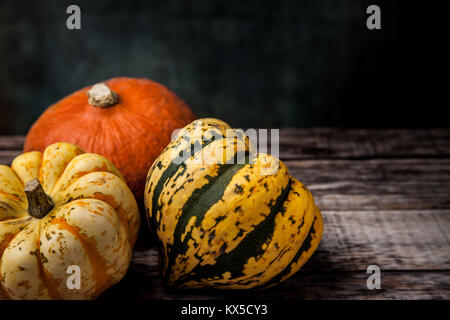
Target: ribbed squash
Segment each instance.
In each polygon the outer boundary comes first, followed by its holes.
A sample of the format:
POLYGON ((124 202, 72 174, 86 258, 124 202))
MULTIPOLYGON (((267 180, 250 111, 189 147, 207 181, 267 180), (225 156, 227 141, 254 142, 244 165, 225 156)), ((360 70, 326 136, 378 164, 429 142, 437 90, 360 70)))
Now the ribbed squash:
POLYGON ((323 231, 323 223, 320 211, 314 203, 312 195, 304 185, 290 175, 285 165, 271 155, 254 153, 246 136, 238 131, 226 132, 230 127, 222 121, 215 119, 200 119, 183 128, 152 165, 148 175, 145 192, 146 212, 150 226, 158 241, 162 274, 169 286, 180 288, 194 288, 209 287, 223 289, 244 289, 269 287, 285 280, 298 271, 318 247, 323 231))
POLYGON ((90 299, 94 298, 125 275, 131 260, 132 249, 136 240, 140 220, 137 204, 133 195, 122 176, 109 160, 97 154, 84 153, 79 147, 66 143, 57 143, 48 147, 43 154, 39 152, 29 152, 18 156, 13 162, 11 167, 0 165, 0 299, 90 299), (78 266, 80 271, 80 288, 73 288, 66 285, 71 275, 69 266, 78 266))

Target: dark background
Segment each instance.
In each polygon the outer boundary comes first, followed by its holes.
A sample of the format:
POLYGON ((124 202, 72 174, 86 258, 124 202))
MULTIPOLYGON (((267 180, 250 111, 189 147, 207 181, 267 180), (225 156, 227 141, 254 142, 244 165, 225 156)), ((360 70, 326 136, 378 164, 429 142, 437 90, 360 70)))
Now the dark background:
POLYGON ((438 15, 446 12, 436 4, 401 1, 323 0, 293 1, 216 1, 206 0, 184 1, 55 1, 3 1, 0 10, 0 134, 24 134, 46 107, 79 88, 116 76, 146 77, 166 85, 189 103, 198 117, 209 116, 221 118, 238 127, 298 127, 321 126, 358 127, 419 127, 448 126, 448 119, 441 112, 447 103, 441 97, 447 90, 448 78, 440 59, 445 56, 439 45, 449 41, 440 25, 446 23, 438 15), (367 30, 366 25, 366 7, 374 3, 381 7, 382 30, 367 30), (81 30, 67 30, 66 25, 66 7, 75 3, 81 7, 81 30))

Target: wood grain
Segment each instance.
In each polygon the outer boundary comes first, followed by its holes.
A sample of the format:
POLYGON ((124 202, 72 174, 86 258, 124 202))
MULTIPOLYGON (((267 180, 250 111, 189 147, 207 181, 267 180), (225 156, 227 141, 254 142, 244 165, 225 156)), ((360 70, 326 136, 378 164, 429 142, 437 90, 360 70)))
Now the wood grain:
POLYGON ((166 289, 159 274, 156 249, 142 251, 136 251, 131 267, 123 280, 105 292, 100 298, 106 300, 111 299, 128 300, 142 299, 151 300, 188 300, 257 299, 385 299, 450 299, 450 271, 427 270, 423 271, 385 271, 381 270, 381 290, 368 290, 366 283, 369 275, 365 270, 359 271, 334 271, 303 269, 287 281, 275 287, 261 291, 217 291, 205 290, 175 291, 166 289))
POLYGON ((24 142, 26 137, 22 136, 0 136, 0 151, 3 150, 21 150, 23 147, 24 142))
POLYGON ((20 150, 0 150, 0 165, 10 165, 12 161, 13 161, 15 157, 22 153, 22 151, 20 150))
MULTIPOLYGON (((380 159, 366 159, 298 160, 289 160, 285 161, 292 175, 307 185, 313 193, 319 207, 323 210, 371 210, 378 209, 382 210, 401 209, 445 209, 450 208, 450 159, 443 159, 417 158, 411 159, 384 158, 380 159)), ((429 140, 425 140, 423 131, 409 131, 421 141, 428 141, 428 145, 440 145, 444 151, 445 142, 430 142, 435 135, 442 140, 447 130, 431 130, 429 140)), ((9 164, 21 151, 0 150, 0 163, 9 164)), ((359 155, 370 154, 373 150, 386 149, 374 144, 376 146, 359 148, 359 155)), ((356 130, 356 132, 344 130, 348 136, 361 136, 365 130, 356 130)), ((314 136, 315 130, 323 135, 329 134, 330 130, 318 129, 311 131, 310 137, 314 136)), ((300 129, 292 130, 288 129, 280 131, 284 136, 284 131, 304 132, 300 129)), ((6 146, 8 140, 4 138, 0 140, 6 146)), ((339 144, 332 144, 334 148, 340 149, 339 144)), ((342 130, 334 130, 338 135, 342 130)), ((417 154, 416 149, 411 149, 413 153, 417 154)), ((346 154, 341 150, 336 153, 346 154)), ((393 135, 392 130, 386 132, 393 135)), ((355 141, 347 141, 351 145, 355 141)), ((426 149, 422 148, 423 155, 426 149)), ((15 138, 16 142, 22 140, 15 138)), ((398 134, 399 138, 404 135, 398 134)), ((400 129, 400 133, 405 131, 400 129)))
MULTIPOLYGON (((159 274, 156 249, 144 241, 137 245, 129 271, 123 280, 105 292, 100 299, 226 299, 230 298, 287 299, 450 299, 450 129, 392 129, 380 130, 315 128, 311 129, 280 129, 280 156, 289 168, 290 173, 308 186, 324 216, 325 225, 324 236, 317 251, 300 272, 279 286, 260 292, 186 291, 177 292, 166 290, 159 274), (366 270, 370 264, 380 265, 382 290, 368 290, 366 286, 367 275, 366 270)), ((0 136, 0 164, 9 164, 21 151, 24 138, 17 136, 10 137, 0 136)))
POLYGON ((290 173, 309 187, 315 198, 317 205, 323 210, 372 210, 377 209, 381 210, 404 209, 450 209, 450 159, 379 159, 357 160, 307 160, 285 161, 290 173))
MULTIPOLYGON (((450 157, 450 128, 423 129, 362 129, 308 128, 306 129, 280 129, 280 158, 285 159, 316 159, 355 158, 418 157, 450 157)), ((24 136, 1 136, 0 141, 0 150, 21 150, 23 146, 24 136)))
POLYGON ((305 270, 349 271, 366 270, 368 266, 374 264, 379 265, 382 270, 446 270, 450 271, 450 210, 414 210, 402 211, 324 211, 324 234, 320 246, 309 263, 305 266, 305 270))
MULTIPOLYGON (((318 250, 300 272, 276 288, 257 293, 259 298, 285 298, 292 297, 308 299, 436 299, 450 299, 450 214, 450 210, 425 211, 357 211, 353 212, 331 211, 323 211, 325 226, 324 235, 318 250), (382 273, 382 290, 368 290, 366 286, 367 267, 374 264, 380 266, 382 273)), ((141 247, 135 250, 131 269, 122 283, 106 292, 104 297, 116 297, 120 295, 135 296, 137 292, 150 299, 197 299, 216 298, 221 299, 230 297, 226 292, 196 291, 187 294, 183 292, 167 292, 159 274, 157 252, 155 248, 141 247), (135 288, 131 292, 128 287, 135 288)), ((244 297, 247 293, 235 293, 244 297)))
MULTIPOLYGON (((366 270, 368 266, 374 264, 378 265, 384 270, 398 271, 403 270, 450 270, 450 210, 414 210, 408 211, 400 210, 398 211, 323 211, 324 225, 324 232, 322 240, 312 259, 305 265, 304 270, 339 271, 361 271, 366 270)), ((156 249, 144 245, 136 248, 133 262, 155 266, 157 265, 156 249)))
POLYGON ((435 157, 450 157, 450 129, 446 128, 439 129, 359 129, 309 128, 307 129, 280 129, 280 158, 285 159, 307 159, 366 158, 382 158, 435 157))

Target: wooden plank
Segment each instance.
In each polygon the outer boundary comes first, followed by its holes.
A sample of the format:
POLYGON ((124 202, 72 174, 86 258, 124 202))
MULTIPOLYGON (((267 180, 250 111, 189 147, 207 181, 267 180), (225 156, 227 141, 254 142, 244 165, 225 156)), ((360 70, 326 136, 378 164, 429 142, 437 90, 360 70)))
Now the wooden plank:
POLYGON ((324 211, 324 234, 320 246, 309 263, 305 266, 305 270, 353 271, 360 270, 366 270, 368 266, 374 264, 379 265, 382 270, 450 270, 450 210, 415 210, 401 211, 324 211))
POLYGON ((378 209, 382 210, 401 209, 450 209, 450 159, 380 159, 358 160, 345 160, 335 159, 333 160, 294 160, 284 161, 292 175, 308 186, 315 198, 317 205, 323 210, 371 210, 378 209))
MULTIPOLYGON (((306 128, 304 129, 280 129, 280 158, 285 159, 315 159, 320 158, 324 159, 337 158, 402 157, 435 157, 450 156, 450 128, 424 129, 356 129, 334 128, 306 128)), ((0 150, 19 150, 23 148, 24 136, 0 136, 0 150)))
MULTIPOLYGON (((255 298, 264 299, 366 299, 375 300, 382 299, 450 299, 450 272, 446 271, 406 272, 381 272, 381 290, 371 290, 367 289, 367 279, 369 274, 362 272, 322 272, 308 273, 300 271, 297 275, 279 286, 264 292, 259 293, 255 298)), ((241 296, 246 296, 242 292, 241 296)))
POLYGON ((165 289, 161 279, 156 270, 151 277, 148 272, 144 278, 134 271, 133 266, 123 280, 102 294, 100 299, 131 300, 209 300, 245 299, 266 300, 294 299, 298 300, 307 299, 338 299, 342 300, 353 299, 368 299, 372 300, 387 299, 399 300, 404 299, 450 299, 450 271, 437 271, 421 272, 417 271, 407 272, 381 272, 381 290, 369 290, 366 285, 369 274, 362 272, 339 272, 335 273, 325 272, 309 273, 301 271, 286 282, 267 290, 255 291, 223 291, 203 290, 175 291, 165 289))
POLYGON ((380 159, 358 160, 343 160, 336 159, 332 160, 318 160, 284 161, 291 173, 309 180, 313 183, 327 183, 339 181, 350 178, 362 181, 374 181, 378 182, 386 180, 398 182, 403 182, 418 178, 424 181, 450 181, 450 159, 380 159))
MULTIPOLYGON (((371 210, 378 209, 382 210, 401 209, 450 209, 450 159, 387 159, 347 160, 335 159, 333 160, 293 160, 285 161, 292 175, 307 185, 313 193, 319 207, 323 210, 371 210)), ((9 164, 20 151, 0 151, 0 163, 9 164)))
MULTIPOLYGON (((323 210, 373 210, 378 209, 382 210, 403 209, 450 209, 450 159, 387 159, 347 160, 336 159, 332 160, 291 160, 285 161, 292 175, 307 185, 314 195, 317 205, 323 210)), ((0 164, 9 164, 21 151, 0 151, 0 164)))
MULTIPOLYGON (((319 247, 313 257, 303 269, 308 270, 335 271, 361 271, 366 270, 368 266, 374 264, 378 265, 384 270, 450 270, 450 210, 416 210, 406 211, 402 210, 392 211, 323 211, 324 225, 324 234, 319 247)), ((156 266, 157 262, 156 249, 144 243, 141 247, 136 248, 134 262, 145 263, 156 266)), ((141 232, 146 232, 145 227, 141 232)))
POLYGON ((366 282, 369 275, 365 271, 333 272, 318 270, 312 271, 302 270, 285 282, 277 286, 261 291, 231 291, 194 290, 188 291, 175 291, 166 289, 156 264, 157 259, 155 249, 150 251, 136 252, 131 267, 123 280, 105 292, 99 299, 110 299, 133 300, 139 299, 158 300, 170 300, 175 299, 179 300, 214 299, 218 300, 225 299, 349 299, 450 299, 450 271, 381 271, 381 290, 368 290, 366 282))
POLYGON ((431 209, 446 209, 450 208, 450 199, 445 197, 445 195, 433 195, 433 193, 412 195, 399 194, 379 195, 354 195, 326 194, 322 191, 318 192, 314 190, 313 192, 316 203, 322 210, 373 210, 397 210, 422 209, 426 210, 431 209))
MULTIPOLYGON (((328 211, 324 212, 325 229, 323 238, 318 250, 299 273, 280 286, 258 293, 258 298, 263 298, 346 299, 450 299, 450 214, 450 210, 435 210, 430 212, 418 211, 400 211, 342 212, 328 211), (382 290, 368 290, 366 286, 367 267, 373 264, 379 265, 382 273, 382 290)), ((105 297, 115 298, 176 299, 197 299, 237 297, 223 292, 200 291, 188 292, 167 292, 159 273, 156 249, 142 246, 136 249, 129 272, 123 281, 105 293, 105 297)), ((243 292, 242 297, 249 294, 243 292)))
MULTIPOLYGON (((323 210, 373 210, 378 209, 382 210, 403 209, 450 209, 450 159, 387 159, 347 160, 336 159, 332 160, 291 160, 285 161, 292 175, 307 185, 314 195, 317 205, 323 210)), ((0 164, 9 164, 21 151, 0 151, 0 164)))
POLYGON ((356 129, 334 128, 309 128, 305 129, 280 129, 280 159, 312 159, 359 158, 378 158, 436 157, 450 157, 450 128, 424 129, 356 129))
POLYGON ((5 151, 0 150, 0 165, 7 165, 9 166, 16 156, 17 156, 23 152, 21 150, 11 151, 5 151))
MULTIPOLYGON (((285 159, 291 173, 310 188, 324 214, 325 232, 320 247, 301 272, 280 286, 255 294, 257 298, 279 299, 292 298, 315 299, 450 299, 450 210, 429 210, 430 209, 450 209, 450 160, 449 143, 450 129, 414 130, 352 130, 326 129, 288 129, 280 131, 281 157, 285 159), (368 290, 365 285, 367 277, 365 270, 369 264, 378 264, 382 270, 382 290, 368 290)), ((135 252, 131 267, 125 279, 104 294, 104 298, 183 299, 224 299, 228 297, 247 297, 249 293, 209 292, 166 292, 158 271, 156 249, 142 244, 135 252)), ((21 152, 23 137, 0 137, 0 163, 8 164, 21 152)))
POLYGON ((21 150, 23 147, 24 142, 25 138, 24 136, 0 136, 0 150, 21 150))

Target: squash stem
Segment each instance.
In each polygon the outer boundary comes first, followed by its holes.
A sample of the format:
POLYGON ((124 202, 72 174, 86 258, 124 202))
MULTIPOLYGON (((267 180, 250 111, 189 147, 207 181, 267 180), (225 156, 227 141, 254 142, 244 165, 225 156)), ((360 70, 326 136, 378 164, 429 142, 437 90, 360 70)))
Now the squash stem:
POLYGON ((40 219, 44 217, 54 208, 54 204, 52 200, 45 192, 38 178, 31 180, 26 183, 25 191, 28 201, 28 214, 36 218, 40 219))
POLYGON ((98 83, 93 86, 87 93, 89 105, 90 104, 97 107, 107 108, 112 106, 116 104, 118 100, 117 94, 110 89, 106 84, 102 83, 98 83))

